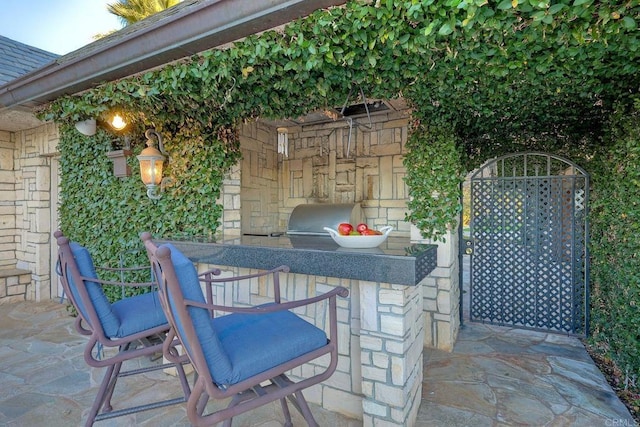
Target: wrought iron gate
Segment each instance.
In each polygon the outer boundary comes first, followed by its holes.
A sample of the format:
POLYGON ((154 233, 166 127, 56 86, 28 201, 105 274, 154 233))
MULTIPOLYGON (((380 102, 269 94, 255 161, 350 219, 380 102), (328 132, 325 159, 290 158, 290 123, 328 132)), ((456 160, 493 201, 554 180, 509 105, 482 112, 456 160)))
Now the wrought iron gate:
POLYGON ((588 232, 587 207, 589 180, 587 173, 577 165, 559 156, 530 152, 504 156, 487 163, 471 177, 471 197, 469 239, 464 242, 462 249, 471 256, 470 287, 470 320, 496 324, 555 331, 581 335, 588 335, 588 283, 589 269, 587 248, 588 232))

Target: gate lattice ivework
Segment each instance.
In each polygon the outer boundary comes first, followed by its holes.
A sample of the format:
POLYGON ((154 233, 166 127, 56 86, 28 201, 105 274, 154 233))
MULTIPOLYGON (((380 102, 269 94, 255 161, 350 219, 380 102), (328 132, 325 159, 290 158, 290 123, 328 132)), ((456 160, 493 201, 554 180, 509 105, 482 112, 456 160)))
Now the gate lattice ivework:
POLYGON ((466 252, 471 254, 470 295, 470 320, 496 324, 555 331, 581 335, 588 335, 588 281, 589 271, 587 247, 588 234, 587 205, 589 186, 589 175, 574 163, 555 155, 529 152, 503 156, 488 163, 471 176, 470 238, 466 252))

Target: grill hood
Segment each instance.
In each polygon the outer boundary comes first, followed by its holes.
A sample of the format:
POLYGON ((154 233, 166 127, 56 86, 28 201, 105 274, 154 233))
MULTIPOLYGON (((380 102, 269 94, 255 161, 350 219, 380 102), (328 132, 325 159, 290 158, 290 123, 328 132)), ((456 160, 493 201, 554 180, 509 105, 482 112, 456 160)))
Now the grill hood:
POLYGON ((338 203, 336 204, 326 203, 320 204, 302 204, 295 207, 290 215, 287 234, 294 235, 320 235, 327 236, 328 234, 322 227, 330 227, 337 230, 339 223, 350 223, 354 225, 364 221, 360 204, 356 203, 338 203))

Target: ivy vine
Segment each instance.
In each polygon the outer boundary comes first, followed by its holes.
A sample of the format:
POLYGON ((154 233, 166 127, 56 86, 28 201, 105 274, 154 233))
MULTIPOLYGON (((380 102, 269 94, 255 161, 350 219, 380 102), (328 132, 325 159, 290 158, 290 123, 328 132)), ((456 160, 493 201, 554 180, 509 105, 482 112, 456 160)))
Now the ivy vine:
MULTIPOLYGON (((218 228, 221 211, 216 202, 225 172, 239 160, 237 129, 242 120, 295 118, 312 111, 340 106, 354 84, 361 86, 370 98, 406 98, 412 107, 413 121, 405 162, 411 197, 409 217, 426 237, 440 238, 455 221, 459 210, 458 185, 462 174, 492 157, 524 149, 550 151, 565 155, 599 172, 592 161, 603 147, 617 147, 604 165, 619 164, 626 149, 608 137, 609 124, 624 118, 619 112, 629 110, 640 86, 640 1, 584 0, 380 0, 348 2, 345 6, 318 11, 279 29, 244 38, 225 50, 211 50, 152 71, 102 85, 80 94, 62 97, 42 111, 42 117, 61 124, 62 204, 60 211, 62 226, 70 237, 88 244, 101 262, 116 259, 119 252, 135 246, 142 228, 157 234, 184 231, 198 235, 218 228), (120 180, 112 177, 105 154, 113 145, 113 136, 102 131, 93 137, 82 137, 72 129, 75 122, 92 116, 104 120, 117 108, 140 125, 131 136, 134 150, 140 150, 142 130, 152 126, 164 135, 170 158, 167 173, 177 182, 160 201, 148 201, 138 180, 120 180)), ((613 210, 612 194, 623 189, 597 190, 607 182, 595 180, 594 198, 603 198, 596 211, 604 224, 609 216, 622 214, 613 210)), ((618 229, 597 240, 605 249, 615 245, 618 229)), ((602 314, 615 308, 603 292, 597 301, 602 314)), ((604 284, 605 261, 594 262, 594 276, 604 284)), ((612 185, 621 179, 615 174, 603 174, 612 185)), ((136 174, 138 164, 130 158, 130 165, 136 174)))
POLYGON ((640 376, 640 177, 640 97, 631 109, 619 106, 613 114, 605 148, 599 151, 590 166, 593 171, 593 194, 590 214, 592 234, 591 238, 593 337, 596 347, 615 360, 631 382, 640 376))
MULTIPOLYGON (((45 111, 46 118, 69 123, 88 117, 101 117, 122 106, 144 124, 160 128, 176 148, 184 151, 175 158, 199 156, 200 150, 212 150, 214 167, 224 169, 237 160, 237 146, 217 139, 220 129, 234 130, 239 121, 260 117, 271 118, 296 117, 313 110, 338 106, 354 83, 362 86, 371 97, 386 98, 407 97, 415 107, 413 116, 418 120, 439 120, 458 146, 460 155, 449 159, 471 169, 487 158, 523 147, 549 149, 597 144, 614 101, 622 102, 639 87, 638 1, 561 0, 553 4, 537 0, 506 0, 495 3, 484 0, 437 2, 430 0, 381 0, 373 2, 353 1, 340 8, 321 10, 280 30, 250 36, 226 50, 212 50, 150 73, 104 84, 81 95, 60 98, 45 111), (194 143, 186 157, 183 140, 194 143)), ((411 220, 420 219, 420 227, 424 235, 438 236, 450 225, 457 209, 446 207, 452 199, 443 196, 438 203, 412 204, 411 220)), ((455 193, 455 180, 442 180, 430 186, 444 196, 455 193)), ((437 179, 426 163, 420 177, 409 177, 410 186, 437 179)), ((414 147, 429 142, 429 136, 414 135, 414 147)))

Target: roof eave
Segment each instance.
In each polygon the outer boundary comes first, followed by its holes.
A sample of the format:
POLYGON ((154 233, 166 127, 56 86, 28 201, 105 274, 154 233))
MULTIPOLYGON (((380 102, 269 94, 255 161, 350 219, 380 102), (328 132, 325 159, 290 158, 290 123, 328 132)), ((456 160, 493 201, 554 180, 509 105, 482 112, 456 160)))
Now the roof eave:
POLYGON ((170 14, 151 25, 112 40, 97 49, 90 49, 84 54, 71 53, 41 68, 8 83, 0 88, 0 111, 17 106, 32 108, 52 101, 61 96, 80 92, 91 88, 103 82, 115 80, 142 72, 176 60, 196 54, 283 24, 309 14, 315 10, 343 4, 347 0, 264 0, 260 1, 204 0, 183 8, 179 13, 170 14))

